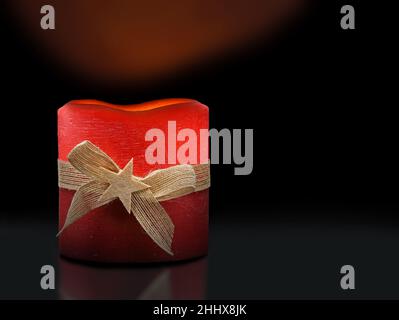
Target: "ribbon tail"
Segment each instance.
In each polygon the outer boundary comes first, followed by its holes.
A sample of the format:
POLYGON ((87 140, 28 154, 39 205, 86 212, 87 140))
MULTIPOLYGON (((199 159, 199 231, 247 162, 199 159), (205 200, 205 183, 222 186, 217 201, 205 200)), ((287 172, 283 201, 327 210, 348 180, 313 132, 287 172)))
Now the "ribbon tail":
POLYGON ((137 220, 144 230, 159 247, 169 254, 173 256, 172 247, 171 249, 174 231, 174 225, 171 219, 164 209, 156 199, 153 194, 149 189, 139 191, 131 194, 131 210, 137 220))
POLYGON ((57 235, 58 236, 69 226, 82 217, 90 211, 105 204, 110 201, 97 201, 100 197, 108 187, 108 184, 99 182, 93 180, 85 184, 78 188, 74 195, 63 226, 57 235))

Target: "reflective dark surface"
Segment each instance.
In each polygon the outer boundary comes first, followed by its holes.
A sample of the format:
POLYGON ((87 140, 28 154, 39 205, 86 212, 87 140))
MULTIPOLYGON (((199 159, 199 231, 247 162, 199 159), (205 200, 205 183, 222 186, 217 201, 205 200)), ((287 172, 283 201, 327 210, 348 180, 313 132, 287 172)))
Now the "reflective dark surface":
POLYGON ((229 220, 227 212, 221 219, 211 219, 210 249, 208 257, 180 263, 147 265, 109 265, 89 264, 68 260, 58 256, 55 221, 15 222, 10 218, 0 220, 0 250, 1 254, 0 277, 0 298, 5 299, 240 299, 372 299, 399 299, 399 257, 397 250, 399 243, 399 220, 395 211, 382 209, 380 211, 318 210, 264 211, 262 218, 240 219, 237 211, 229 220), (346 292, 340 288, 340 267, 346 264, 354 265, 356 273, 356 290, 346 292), (40 287, 40 267, 46 264, 54 265, 56 272, 56 290, 43 291, 40 287))
POLYGON ((171 299, 206 299, 207 265, 207 259, 203 258, 193 261, 164 265, 122 266, 110 266, 90 265, 74 262, 61 258, 59 261, 60 279, 59 294, 59 299, 171 299))

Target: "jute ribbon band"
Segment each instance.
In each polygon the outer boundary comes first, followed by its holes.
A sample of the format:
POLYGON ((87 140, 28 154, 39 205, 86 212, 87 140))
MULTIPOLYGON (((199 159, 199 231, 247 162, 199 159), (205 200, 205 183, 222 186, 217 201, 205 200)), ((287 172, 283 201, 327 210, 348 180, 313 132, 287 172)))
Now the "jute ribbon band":
POLYGON ((168 254, 173 255, 172 248, 174 225, 171 219, 162 206, 160 202, 181 197, 210 187, 210 171, 209 164, 188 165, 178 165, 154 171, 143 177, 133 176, 133 159, 122 169, 104 152, 89 141, 84 141, 74 147, 68 155, 68 161, 58 160, 59 187, 76 191, 68 211, 65 222, 59 233, 60 234, 69 226, 92 210, 107 204, 116 199, 120 200, 129 214, 133 214, 143 229, 154 242, 168 254))

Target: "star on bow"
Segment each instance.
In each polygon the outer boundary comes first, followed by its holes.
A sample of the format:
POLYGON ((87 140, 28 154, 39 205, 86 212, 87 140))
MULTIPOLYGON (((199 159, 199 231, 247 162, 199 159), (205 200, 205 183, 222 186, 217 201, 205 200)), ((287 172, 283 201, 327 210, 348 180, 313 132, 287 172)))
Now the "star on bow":
POLYGON ((126 210, 130 213, 131 211, 131 193, 149 188, 149 186, 142 182, 137 178, 133 176, 133 159, 131 159, 122 170, 121 169, 118 173, 104 169, 104 177, 109 184, 108 188, 105 191, 97 201, 104 201, 111 200, 117 198, 121 201, 126 210))

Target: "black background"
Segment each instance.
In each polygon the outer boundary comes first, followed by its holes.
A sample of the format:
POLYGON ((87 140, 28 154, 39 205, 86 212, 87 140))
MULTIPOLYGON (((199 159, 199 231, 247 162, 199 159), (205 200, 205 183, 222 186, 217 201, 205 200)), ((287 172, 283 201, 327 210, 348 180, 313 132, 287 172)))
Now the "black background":
MULTIPOLYGON (((128 104, 169 97, 190 97, 210 107, 210 128, 254 128, 254 170, 250 176, 234 176, 232 165, 212 165, 211 223, 216 226, 228 221, 257 225, 257 233, 273 238, 273 233, 289 234, 295 243, 295 226, 301 226, 314 235, 300 244, 306 253, 284 261, 286 266, 307 257, 306 250, 326 228, 334 227, 329 246, 316 249, 323 256, 332 258, 328 267, 333 274, 343 263, 330 257, 346 247, 346 258, 360 248, 367 257, 367 246, 372 247, 371 254, 380 252, 375 266, 368 265, 367 275, 371 277, 378 266, 379 278, 391 251, 382 250, 374 236, 361 243, 354 244, 345 228, 371 228, 377 226, 394 233, 394 240, 386 238, 381 246, 391 245, 394 249, 399 242, 396 235, 399 225, 397 127, 397 21, 393 1, 313 1, 305 14, 298 18, 272 41, 262 42, 240 54, 152 86, 114 89, 97 87, 64 73, 32 49, 22 30, 15 26, 5 10, 1 11, 0 34, 3 45, 1 51, 1 143, 2 195, 1 216, 4 221, 27 218, 57 220, 58 189, 57 184, 57 109, 70 100, 92 98, 118 104, 128 104), (341 30, 339 23, 342 4, 353 4, 356 10, 356 30, 341 30)), ((308 283, 299 279, 313 267, 303 263, 291 278, 301 289, 308 283)), ((224 260, 234 264, 235 254, 223 246, 223 231, 213 238, 220 238, 211 251, 220 246, 220 250, 232 254, 224 260)), ((211 287, 212 296, 221 298, 235 297, 226 287, 211 287)), ((276 283, 278 297, 301 297, 301 290, 288 293, 276 283)), ((243 296, 262 296, 262 292, 251 294, 251 284, 242 281, 243 296)), ((368 297, 380 296, 369 287, 363 293, 368 297)), ((323 298, 340 294, 335 286, 332 294, 327 288, 323 298)), ((309 289, 304 296, 313 298, 318 291, 309 289)), ((384 287, 377 278, 370 278, 373 285, 384 287)), ((291 246, 282 244, 281 250, 293 250, 291 246)), ((210 275, 215 283, 219 271, 210 275)), ((244 244, 251 247, 252 239, 247 239, 244 244)), ((331 284, 340 278, 334 273, 331 284)), ((282 269, 276 265, 271 271, 277 272, 282 269)), ((211 265, 216 271, 219 266, 211 261, 211 265)), ((399 296, 394 289, 388 295, 399 296)), ((273 290, 265 296, 273 297, 273 290)), ((248 226, 248 235, 254 231, 248 226)), ((322 278, 315 276, 315 283, 322 278)), ((308 258, 314 259, 311 251, 308 258)), ((359 259, 367 265, 369 261, 359 259)))

